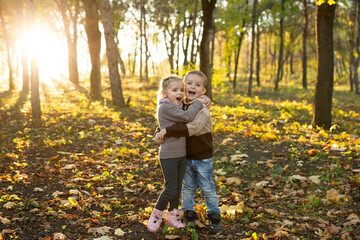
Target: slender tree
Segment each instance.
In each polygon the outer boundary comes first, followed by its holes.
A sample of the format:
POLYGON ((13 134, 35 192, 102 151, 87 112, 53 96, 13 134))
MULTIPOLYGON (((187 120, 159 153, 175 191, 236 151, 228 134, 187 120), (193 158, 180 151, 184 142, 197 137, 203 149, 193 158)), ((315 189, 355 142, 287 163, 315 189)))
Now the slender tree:
POLYGON ((256 21, 256 78, 257 86, 259 86, 261 85, 260 80, 260 60, 261 62, 260 55, 260 37, 261 33, 259 23, 258 25, 258 21, 256 21))
POLYGON ((357 0, 357 6, 358 4, 357 13, 357 22, 358 28, 356 40, 356 44, 355 49, 356 47, 357 57, 355 58, 354 65, 354 80, 355 92, 358 96, 360 94, 359 85, 359 77, 358 70, 360 59, 360 0, 357 0))
POLYGON ((66 0, 54 0, 54 1, 59 9, 62 17, 64 28, 65 35, 67 40, 68 50, 68 60, 69 80, 74 84, 79 84, 78 64, 77 61, 77 42, 78 36, 77 31, 77 27, 79 12, 79 0, 75 0, 74 12, 71 10, 70 3, 66 0))
POLYGON ((279 54, 278 59, 278 66, 277 73, 274 90, 276 91, 278 90, 279 82, 280 82, 282 77, 283 67, 284 59, 283 61, 284 43, 284 23, 285 5, 285 0, 281 0, 281 4, 280 21, 280 34, 279 32, 280 38, 279 54))
MULTIPOLYGON (((34 53, 30 56, 31 62, 31 75, 30 79, 31 85, 31 107, 32 125, 35 126, 39 126, 41 123, 41 108, 40 101, 39 80, 39 68, 37 59, 35 54, 34 53)), ((36 15, 36 11, 35 0, 27 0, 27 4, 29 11, 30 16, 29 17, 30 22, 33 23, 36 15)))
POLYGON ((101 40, 101 35, 98 22, 99 20, 98 7, 97 0, 82 0, 85 12, 86 13, 85 18, 85 28, 88 40, 88 44, 91 62, 92 68, 91 66, 90 83, 90 95, 93 100, 101 100, 102 96, 101 95, 101 70, 100 72, 101 64, 100 60, 101 40))
POLYGON ((114 33, 114 28, 112 16, 111 7, 109 0, 100 0, 100 9, 103 22, 106 46, 106 54, 108 61, 109 74, 111 87, 112 99, 114 105, 118 107, 125 107, 125 104, 123 96, 121 82, 118 65, 118 50, 117 46, 115 42, 114 33))
POLYGON ((24 1, 22 0, 17 0, 18 23, 18 28, 20 43, 21 50, 21 54, 22 80, 22 89, 23 93, 28 94, 29 92, 29 87, 30 81, 29 83, 30 76, 28 64, 29 60, 28 59, 28 55, 26 49, 26 43, 24 37, 21 37, 21 33, 24 33, 25 25, 25 21, 23 20, 27 17, 23 15, 25 11, 24 1))
POLYGON ((9 80, 9 89, 10 91, 15 89, 13 74, 12 60, 10 51, 11 49, 10 43, 10 39, 7 28, 7 23, 6 23, 4 18, 2 5, 0 3, 0 22, 5 42, 7 55, 7 59, 9 75, 8 82, 9 80))
POLYGON ((248 96, 251 97, 252 97, 252 91, 253 73, 254 54, 255 38, 255 32, 256 18, 256 14, 257 0, 254 0, 253 2, 252 21, 251 27, 252 31, 251 43, 251 47, 250 66, 250 74, 248 86, 248 96))
POLYGON ((307 46, 308 28, 308 10, 307 4, 308 0, 303 0, 303 16, 304 20, 303 35, 303 46, 302 65, 302 85, 304 89, 307 89, 307 46))
POLYGON ((210 49, 209 45, 213 34, 214 29, 213 24, 213 20, 216 2, 216 0, 202 0, 203 18, 203 33, 201 42, 200 47, 200 71, 201 71, 207 76, 208 80, 208 84, 206 88, 206 93, 209 98, 212 99, 211 73, 210 64, 210 49))
POLYGON ((315 89, 314 106, 312 123, 313 127, 319 126, 329 130, 331 126, 332 117, 331 113, 332 107, 333 85, 334 81, 334 60, 333 37, 333 24, 335 13, 336 4, 330 5, 326 2, 320 5, 316 4, 316 38, 317 72, 316 86, 315 89))

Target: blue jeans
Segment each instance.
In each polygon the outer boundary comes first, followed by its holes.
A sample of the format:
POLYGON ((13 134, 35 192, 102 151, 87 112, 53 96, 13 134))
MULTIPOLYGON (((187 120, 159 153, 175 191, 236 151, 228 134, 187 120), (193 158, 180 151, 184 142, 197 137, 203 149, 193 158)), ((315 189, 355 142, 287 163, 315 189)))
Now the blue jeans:
POLYGON ((207 159, 199 160, 195 160, 187 159, 186 164, 186 169, 184 178, 183 182, 182 195, 182 207, 183 211, 194 210, 195 203, 194 198, 198 187, 200 187, 202 195, 205 197, 206 203, 208 209, 207 214, 214 213, 214 212, 220 214, 220 210, 218 206, 218 198, 216 192, 215 185, 213 181, 213 174, 212 157, 207 159))

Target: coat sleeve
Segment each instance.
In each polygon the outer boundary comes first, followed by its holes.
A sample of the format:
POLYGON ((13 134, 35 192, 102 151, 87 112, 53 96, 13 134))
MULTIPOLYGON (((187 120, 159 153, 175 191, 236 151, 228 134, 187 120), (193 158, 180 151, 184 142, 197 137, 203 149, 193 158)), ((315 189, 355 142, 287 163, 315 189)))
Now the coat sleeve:
POLYGON ((189 108, 188 110, 184 110, 180 109, 174 105, 172 104, 167 104, 166 108, 163 109, 163 117, 168 120, 174 122, 191 122, 195 117, 200 110, 204 108, 203 104, 198 100, 196 100, 189 108))

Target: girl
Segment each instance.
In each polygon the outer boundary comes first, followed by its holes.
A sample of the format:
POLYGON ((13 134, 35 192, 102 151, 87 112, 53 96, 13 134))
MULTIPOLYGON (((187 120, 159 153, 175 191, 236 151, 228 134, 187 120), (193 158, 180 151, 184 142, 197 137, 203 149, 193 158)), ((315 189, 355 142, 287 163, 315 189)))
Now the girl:
MULTIPOLYGON (((149 219, 148 230, 152 232, 156 232, 160 226, 162 219, 163 212, 169 204, 168 212, 166 218, 166 224, 173 227, 178 228, 184 227, 184 225, 179 218, 179 213, 178 209, 179 201, 186 164, 186 141, 185 137, 166 137, 163 144, 160 146, 159 157, 162 170, 165 182, 165 188, 159 197, 149 219)), ((160 129, 163 129, 170 126, 176 122, 191 122, 199 111, 203 108, 203 99, 195 101, 189 109, 185 111, 182 108, 184 93, 184 85, 181 78, 174 76, 169 76, 161 80, 158 97, 157 117, 160 129)))

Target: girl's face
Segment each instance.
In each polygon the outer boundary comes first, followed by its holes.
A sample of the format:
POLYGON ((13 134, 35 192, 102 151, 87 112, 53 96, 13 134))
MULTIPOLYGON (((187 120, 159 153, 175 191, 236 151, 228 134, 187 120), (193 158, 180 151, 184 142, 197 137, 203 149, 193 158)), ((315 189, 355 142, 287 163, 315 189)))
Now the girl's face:
POLYGON ((182 81, 174 81, 170 83, 169 83, 168 87, 164 90, 163 91, 163 96, 168 99, 174 104, 177 106, 181 106, 183 97, 184 97, 184 86, 182 81))

